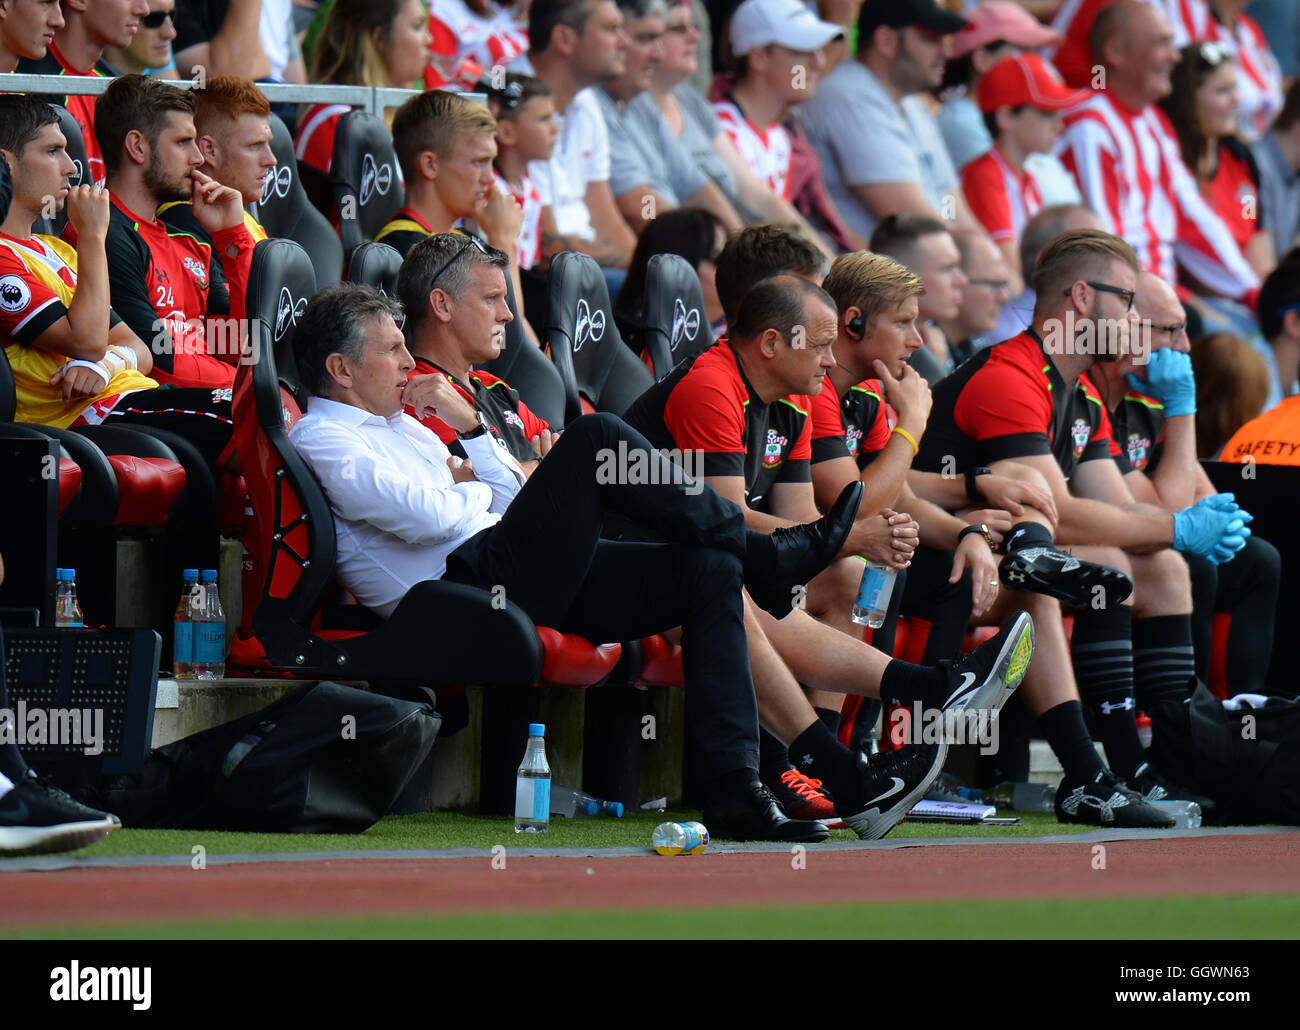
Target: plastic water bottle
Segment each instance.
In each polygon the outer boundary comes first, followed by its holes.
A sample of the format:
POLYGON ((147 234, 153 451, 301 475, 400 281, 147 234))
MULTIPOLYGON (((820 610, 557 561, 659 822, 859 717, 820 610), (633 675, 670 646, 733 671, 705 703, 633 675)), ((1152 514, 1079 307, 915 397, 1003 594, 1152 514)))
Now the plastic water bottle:
POLYGON ((623 814, 623 803, 602 800, 571 787, 552 785, 550 801, 550 814, 572 818, 593 817, 605 815, 620 819, 623 814))
POLYGON ((199 574, 197 569, 184 569, 183 574, 183 588, 174 617, 174 650, 173 673, 177 680, 187 680, 192 678, 194 622, 192 608, 196 594, 202 595, 198 584, 199 574))
POLYGON ((707 829, 699 822, 692 821, 687 823, 665 822, 658 825, 652 834, 652 847, 661 855, 698 854, 704 851, 710 840, 707 829))
POLYGON ((56 573, 55 623, 56 627, 81 627, 85 624, 77 597, 75 582, 75 569, 59 568, 56 573))
POLYGON ((515 808, 515 832, 542 833, 547 831, 549 825, 550 803, 550 771, 545 752, 545 725, 540 723, 531 723, 529 727, 529 736, 524 756, 517 773, 515 808))
POLYGON ((853 606, 851 615, 853 623, 867 626, 873 629, 878 629, 884 624, 898 571, 878 563, 866 561, 856 601, 853 606))
POLYGON ((219 596, 216 570, 208 569, 202 571, 200 579, 201 607, 193 607, 194 617, 192 670, 193 678, 200 680, 214 680, 223 678, 225 669, 225 619, 219 596))

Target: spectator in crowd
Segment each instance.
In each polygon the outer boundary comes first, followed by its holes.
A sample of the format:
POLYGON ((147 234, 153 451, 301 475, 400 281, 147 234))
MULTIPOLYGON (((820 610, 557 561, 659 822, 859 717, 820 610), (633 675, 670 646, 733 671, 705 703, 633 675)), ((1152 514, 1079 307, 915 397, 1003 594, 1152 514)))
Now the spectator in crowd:
POLYGON ((640 236, 626 279, 614 303, 614 314, 624 341, 638 351, 642 348, 638 341, 645 300, 647 270, 650 259, 657 254, 676 254, 687 260, 698 275, 705 304, 704 316, 715 339, 725 334, 726 322, 718 296, 716 280, 718 261, 727 241, 726 229, 720 221, 707 210, 680 209, 662 214, 649 224, 640 236))
POLYGON ((1018 257, 1021 279, 1026 285, 1023 291, 1004 306, 999 321, 992 334, 994 341, 1006 340, 1024 331, 1030 324, 1036 300, 1031 282, 1038 258, 1049 242, 1062 232, 1080 229, 1104 229, 1100 220, 1085 204, 1047 206, 1029 219, 1021 236, 1018 257))
POLYGON ((656 138, 662 119, 655 114, 648 120, 631 109, 628 103, 648 87, 661 56, 666 8, 663 0, 619 0, 629 42, 624 73, 593 88, 603 116, 610 144, 610 186, 622 216, 638 235, 656 216, 680 206, 709 210, 730 229, 740 229, 742 222, 715 184, 695 164, 682 146, 673 137, 656 138))
POLYGON ((1288 378, 1281 370, 1293 368, 1300 355, 1300 321, 1294 318, 1295 311, 1300 310, 1300 248, 1292 248, 1270 275, 1261 291, 1258 306, 1260 333, 1249 341, 1264 358, 1269 368, 1269 387, 1263 408, 1272 408, 1283 398, 1300 390, 1294 376, 1288 378))
MULTIPOLYGON (((1196 29, 1191 37, 1194 42, 1219 42, 1234 56, 1238 70, 1238 88, 1239 102, 1237 114, 1239 131, 1247 141, 1256 141, 1267 133, 1283 104, 1283 74, 1268 39, 1255 20, 1243 13, 1250 0, 1205 0, 1205 16, 1201 20, 1198 5, 1187 5, 1196 20, 1196 29)), ((1296 45, 1294 32, 1289 43, 1294 51, 1296 45)), ((1278 37, 1278 45, 1285 46, 1285 37, 1278 37)))
POLYGON ((621 12, 613 0, 535 0, 529 11, 530 58, 537 76, 552 89, 561 131, 550 161, 534 166, 544 208, 542 220, 542 266, 560 251, 575 250, 591 255, 604 269, 611 294, 617 291, 635 245, 635 235, 620 213, 609 183, 611 157, 607 132, 596 96, 587 88, 617 77, 625 71, 627 40, 621 12))
POLYGON ((174 43, 176 66, 183 77, 192 78, 201 66, 204 77, 228 74, 256 80, 265 78, 270 74, 271 64, 260 37, 263 0, 184 0, 175 12, 176 39, 174 43))
MULTIPOLYGON (((1251 419, 1248 412, 1258 402, 1260 373, 1244 354, 1221 354, 1224 344, 1205 337, 1193 345, 1193 355, 1207 374, 1206 388, 1219 383, 1237 400, 1238 410, 1231 418, 1221 416, 1219 431, 1230 435, 1221 452, 1221 460, 1235 462, 1253 461, 1265 464, 1300 465, 1300 394, 1290 394, 1274 406, 1251 419), (1232 427, 1243 415, 1249 419, 1233 432, 1232 427), (1231 377, 1237 382, 1220 382, 1231 377)), ((1300 334, 1294 324, 1284 330, 1290 363, 1282 366, 1283 349, 1278 348, 1278 361, 1282 374, 1294 381, 1300 374, 1300 334)), ((1293 306, 1285 317, 1295 320, 1300 306, 1293 306)))
POLYGON ((65 23, 59 3, 42 2, 38 0, 17 0, 17 2, 0 5, 0 73, 15 72, 21 59, 38 61, 46 56, 47 49, 65 23))
POLYGON ((1056 72, 1035 54, 1014 55, 996 63, 980 81, 977 95, 984 126, 994 141, 989 149, 962 169, 962 186, 975 218, 1001 249, 1007 266, 1013 295, 1019 295, 1026 285, 1019 272, 1019 241, 1029 219, 1044 205, 1043 191, 1029 159, 1034 155, 1046 155, 1053 149, 1063 130, 1062 111, 1088 99, 1086 91, 1066 89, 1056 72))
POLYGON ((1267 228, 1271 232, 1276 255, 1285 254, 1300 243, 1300 81, 1296 81, 1287 92, 1285 102, 1269 133, 1250 147, 1259 175, 1259 198, 1261 210, 1267 213, 1267 228))
POLYGON ((1236 456, 1229 457, 1224 445, 1242 426, 1267 408, 1266 400, 1270 385, 1270 369, 1267 361, 1258 351, 1233 333, 1212 333, 1198 338, 1190 345, 1198 396, 1196 417, 1198 457, 1208 460, 1216 459, 1235 460, 1236 456))
POLYGON ((174 24, 176 0, 149 0, 149 13, 141 19, 140 26, 131 42, 125 47, 105 47, 102 62, 115 75, 134 73, 151 75, 166 79, 174 79, 178 75, 172 52, 171 42, 177 35, 174 24))
MULTIPOLYGON (((276 170, 276 158, 271 146, 272 135, 269 120, 271 105, 254 82, 234 76, 215 76, 207 82, 205 89, 193 91, 196 101, 194 119, 198 148, 204 159, 198 171, 209 178, 237 191, 246 206, 259 201, 276 170)), ((158 216, 171 227, 190 232, 201 238, 208 235, 206 228, 198 223, 190 200, 165 203, 158 209, 158 216)), ((267 232, 246 208, 243 221, 255 245, 267 237, 267 232)))
MULTIPOLYGON (((1059 46, 1045 48, 1044 55, 1058 69, 1069 86, 1084 89, 1102 89, 1105 83, 1091 43, 1091 34, 1100 11, 1119 0, 1067 0, 1060 4, 1050 26, 1062 37, 1059 46)), ((1184 0, 1138 0, 1160 8, 1170 20, 1174 46, 1179 47, 1195 41, 1179 6, 1184 0)), ((1198 5, 1204 13, 1204 0, 1185 0, 1188 5, 1198 5)))
POLYGON ((925 290, 920 296, 918 316, 925 347, 914 354, 910 362, 932 386, 954 366, 950 342, 939 325, 957 320, 967 279, 962 267, 962 255, 949 229, 943 222, 925 215, 908 213, 888 217, 878 224, 871 238, 870 251, 890 257, 910 270, 921 280, 925 290))
POLYGON ((424 72, 425 88, 438 88, 450 85, 460 88, 471 87, 487 74, 497 69, 529 74, 527 24, 517 22, 510 6, 489 0, 430 0, 428 28, 432 38, 431 59, 424 72))
POLYGON ((1159 102, 1177 136, 1184 164, 1195 178, 1205 200, 1226 225, 1235 242, 1258 276, 1265 277, 1276 263, 1276 254, 1260 202, 1260 175, 1250 150, 1237 135, 1237 90, 1240 73, 1226 46, 1218 43, 1202 43, 1183 48, 1171 76, 1172 92, 1159 102))
MULTIPOLYGON (((1227 495, 1215 495, 1173 514, 1136 502, 1112 460, 1110 426, 1085 373, 1094 363, 1118 360, 1127 350, 1137 315, 1130 310, 1141 268, 1128 243, 1106 232, 1080 231, 1060 234, 1042 253, 1033 280, 1037 298, 1033 325, 1020 336, 979 353, 937 387, 930 421, 915 464, 928 473, 985 464, 999 473, 1011 462, 1033 467, 1050 486, 1059 517, 1055 527, 1030 508, 1002 542, 1008 555, 1027 547, 1069 545, 1074 555, 1110 571, 1084 593, 1095 599, 1075 608, 1072 647, 1077 686, 1114 773, 1145 795, 1161 784, 1150 781, 1135 723, 1135 705, 1149 711, 1161 701, 1190 697, 1195 675, 1190 614, 1191 598, 1186 562, 1175 551, 1196 552, 1221 563, 1239 551, 1249 534, 1244 515, 1227 495)), ((1075 819, 1086 802, 1068 783, 1057 796, 1058 817, 1075 819)), ((1032 578, 1033 571, 1017 570, 1007 586, 1032 578)))
MULTIPOLYGON (((1196 280, 1200 292, 1251 302, 1260 281, 1221 219, 1206 203, 1181 158, 1177 142, 1155 104, 1171 92, 1170 74, 1178 59, 1168 19, 1155 7, 1130 0, 1123 0, 1102 9, 1093 26, 1091 40, 1097 61, 1105 67, 1105 88, 1068 114, 1062 159, 1079 181, 1081 192, 1107 228, 1133 244, 1143 268, 1174 284, 1180 268, 1196 280)), ((1204 304, 1202 315, 1212 314, 1204 304)))
MULTIPOLYGON (((107 73, 97 67, 107 46, 125 47, 130 44, 148 10, 147 0, 61 0, 65 25, 56 32, 44 56, 40 59, 22 58, 16 71, 27 74, 82 76, 101 76, 107 73)), ((80 127, 89 162, 82 179, 100 186, 105 183, 105 163, 94 132, 94 118, 97 98, 92 95, 64 95, 45 98, 66 107, 80 127)))
POLYGON ((154 351, 110 308, 110 202, 106 189, 87 185, 70 189, 70 179, 75 173, 56 112, 39 98, 13 94, 0 96, 0 146, 13 179, 13 202, 0 229, 0 272, 8 288, 0 328, 13 378, 17 420, 65 428, 107 422, 150 425, 171 429, 192 440, 215 466, 231 436, 230 397, 216 398, 210 390, 157 390, 154 351), (45 211, 51 197, 67 207, 76 245, 32 234, 33 224, 45 211))
POLYGON ((804 220, 790 202, 771 190, 752 172, 704 96, 688 81, 698 72, 697 46, 701 34, 690 3, 678 1, 669 6, 666 16, 661 60, 655 65, 648 91, 630 101, 627 108, 642 125, 654 127, 649 139, 677 141, 699 168, 718 186, 733 207, 753 220, 782 224, 803 224, 804 220))
POLYGON ((558 135, 553 96, 549 87, 535 77, 508 73, 502 90, 489 89, 489 97, 497 119, 496 189, 513 197, 523 213, 517 246, 520 272, 534 268, 541 260, 541 225, 543 210, 541 193, 530 169, 531 162, 547 162, 551 158, 558 135))
MULTIPOLYGON (((421 0, 338 0, 328 14, 313 51, 310 81, 317 83, 408 88, 419 79, 428 60, 429 36, 426 13, 421 0)), ((323 103, 308 105, 300 116, 295 150, 298 161, 325 175, 331 170, 337 120, 351 109, 348 105, 323 103)), ((384 113, 385 121, 391 126, 394 112, 391 108, 384 113)))
POLYGON ((978 350, 1000 341, 991 336, 999 320, 1003 308, 1011 298, 1011 285, 1009 271, 1000 250, 984 232, 957 232, 952 235, 961 255, 961 268, 966 281, 963 287, 956 317, 939 323, 940 330, 951 343, 950 350, 954 367, 959 366, 978 350))
POLYGON ((829 195, 851 229, 866 239, 878 223, 891 215, 908 213, 943 219, 958 227, 976 227, 962 195, 958 176, 933 116, 913 94, 938 87, 943 78, 945 35, 965 27, 965 20, 924 0, 877 0, 864 4, 858 22, 859 39, 857 59, 837 66, 802 112, 809 137, 821 157, 829 195))
POLYGON ((195 93, 152 79, 130 74, 114 79, 96 107, 96 134, 106 162, 112 209, 107 241, 112 304, 137 336, 148 341, 154 356, 153 377, 162 383, 229 393, 242 350, 244 308, 254 242, 246 226, 242 195, 197 170, 203 162, 193 121, 195 93), (154 214, 164 203, 191 199, 200 234, 172 229, 154 214))
MULTIPOLYGON (((1087 374, 1109 413, 1114 437, 1114 461, 1136 500, 1173 512, 1217 492, 1197 460, 1196 425, 1196 386, 1185 328, 1186 314, 1172 287, 1146 272, 1139 279, 1135 307, 1141 317, 1137 329, 1144 339, 1145 363, 1137 363, 1137 351, 1115 362, 1094 364, 1087 374)), ((1198 678, 1209 683, 1214 620, 1220 612, 1228 617, 1224 663, 1229 694, 1263 691, 1273 648, 1274 613, 1280 579, 1280 556, 1271 544, 1253 535, 1231 560, 1217 565, 1196 554, 1185 554, 1190 570, 1193 601, 1192 623, 1198 678)))
POLYGON ((808 237, 795 230, 775 225, 761 224, 748 227, 731 235, 715 261, 715 282, 725 321, 732 325, 738 316, 741 301, 748 290, 762 280, 778 274, 794 275, 812 282, 820 282, 825 272, 820 252, 808 237))

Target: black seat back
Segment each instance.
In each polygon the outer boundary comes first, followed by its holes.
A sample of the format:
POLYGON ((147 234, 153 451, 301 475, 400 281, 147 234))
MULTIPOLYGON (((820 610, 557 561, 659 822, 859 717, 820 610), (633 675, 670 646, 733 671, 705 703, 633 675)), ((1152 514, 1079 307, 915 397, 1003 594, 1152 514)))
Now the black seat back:
POLYGON ((291 137, 283 122, 273 114, 268 118, 272 132, 271 146, 278 163, 265 184, 261 198, 250 207, 250 211, 265 229, 269 237, 293 240, 305 249, 313 263, 317 283, 323 285, 339 281, 343 268, 343 250, 341 242, 326 217, 311 204, 302 183, 291 137))
POLYGON ((622 414, 640 394, 653 384, 652 376, 621 339, 613 317, 604 276, 596 262, 584 253, 566 252, 556 256, 551 265, 545 326, 546 344, 566 386, 566 423, 582 414, 584 399, 593 410, 622 414))
POLYGON ((390 297, 396 295, 396 284, 403 258, 396 249, 386 244, 370 241, 362 244, 353 252, 349 261, 346 278, 349 283, 361 283, 375 287, 390 297))
POLYGON ((341 116, 337 124, 331 170, 331 182, 335 205, 340 217, 340 230, 345 258, 366 240, 371 240, 402 206, 404 195, 391 135, 381 119, 365 112, 354 110, 341 116))
POLYGON ((712 345, 713 339, 698 275, 687 260, 677 254, 660 254, 651 257, 647 267, 644 309, 642 317, 644 345, 650 356, 655 377, 660 379, 677 364, 694 357, 712 345))
POLYGON ((292 344, 294 326, 316 288, 313 264, 303 248, 291 240, 269 239, 259 243, 255 249, 250 269, 246 310, 249 326, 251 354, 245 359, 255 364, 261 353, 269 350, 273 354, 275 367, 286 387, 304 404, 292 344))
MULTIPOLYGON (((61 129, 67 141, 67 152, 76 167, 76 173, 70 180, 69 185, 73 187, 80 185, 85 179, 85 173, 88 166, 88 158, 82 133, 79 124, 66 108, 58 104, 51 104, 59 116, 61 129)), ((32 231, 36 234, 56 236, 61 235, 67 223, 66 206, 48 216, 43 213, 36 221, 32 231)))

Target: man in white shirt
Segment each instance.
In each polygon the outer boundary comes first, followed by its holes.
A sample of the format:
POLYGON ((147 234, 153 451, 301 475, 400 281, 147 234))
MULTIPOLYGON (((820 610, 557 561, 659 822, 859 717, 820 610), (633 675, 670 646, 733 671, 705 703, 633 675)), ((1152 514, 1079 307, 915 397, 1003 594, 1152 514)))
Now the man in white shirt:
MULTIPOLYGON (((742 585, 769 610, 792 607, 795 584, 805 582, 838 555, 853 521, 861 491, 849 494, 820 522, 770 535, 746 532, 740 510, 685 474, 619 419, 603 413, 572 422, 528 481, 505 449, 494 443, 474 408, 442 375, 407 378, 414 365, 397 324, 401 306, 368 287, 342 284, 317 292, 297 324, 293 346, 303 383, 313 394, 307 413, 291 430, 290 439, 321 481, 335 517, 339 578, 361 603, 387 616, 414 583, 441 577, 486 589, 498 587, 537 623, 602 642, 636 639, 679 625, 683 628, 688 733, 705 783, 705 819, 716 836, 810 842, 827 839, 824 824, 787 821, 757 778, 758 715, 746 653, 742 585), (599 537, 607 514, 620 514, 647 527, 668 543, 610 542, 599 537), (434 413, 457 432, 469 460, 455 459, 435 434, 402 410, 405 403, 420 419, 434 413)), ((478 325, 498 343, 508 318, 501 255, 468 238, 432 278, 429 302, 446 316, 478 325)))

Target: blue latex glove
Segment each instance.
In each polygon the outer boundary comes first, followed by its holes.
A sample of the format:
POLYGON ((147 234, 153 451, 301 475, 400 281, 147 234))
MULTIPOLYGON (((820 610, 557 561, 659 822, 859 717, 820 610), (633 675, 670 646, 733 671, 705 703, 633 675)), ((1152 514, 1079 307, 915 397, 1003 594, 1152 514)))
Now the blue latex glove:
POLYGON ((1251 517, 1236 505, 1234 495, 1229 492, 1204 498, 1196 504, 1173 514, 1175 534, 1174 545, 1175 550, 1198 554, 1217 565, 1228 560, 1244 546, 1250 531, 1245 522, 1251 517))
POLYGON ((1130 373, 1129 380, 1134 388, 1161 401, 1167 417, 1195 414, 1196 408, 1196 387, 1191 360, 1188 354, 1165 348, 1150 353, 1147 367, 1147 376, 1145 383, 1130 373))

